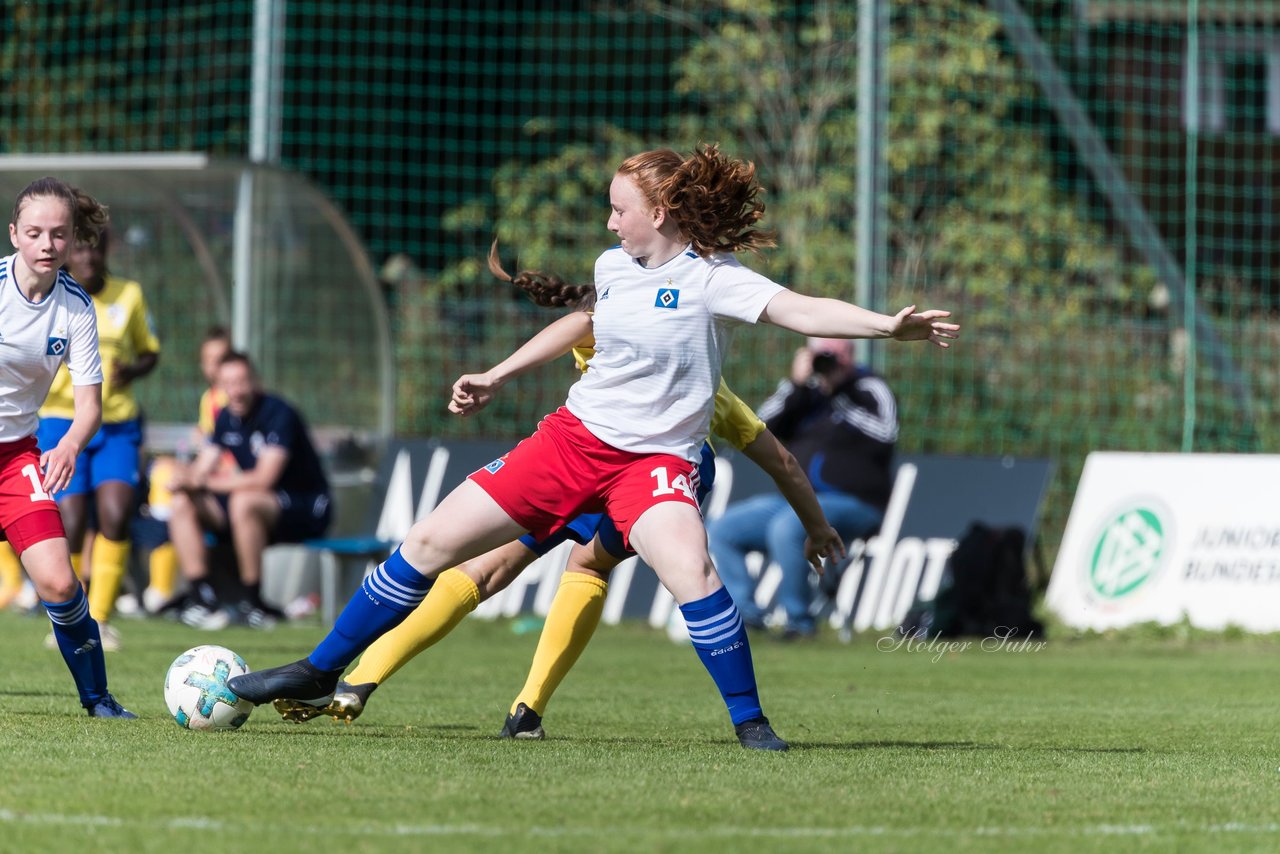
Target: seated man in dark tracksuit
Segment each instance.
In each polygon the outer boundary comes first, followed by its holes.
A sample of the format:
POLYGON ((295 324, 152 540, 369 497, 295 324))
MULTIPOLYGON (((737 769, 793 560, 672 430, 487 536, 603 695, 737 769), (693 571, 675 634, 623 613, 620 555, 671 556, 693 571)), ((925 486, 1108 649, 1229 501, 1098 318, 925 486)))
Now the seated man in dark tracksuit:
MULTIPOLYGON (((864 367, 854 364, 851 340, 812 339, 795 355, 790 376, 761 407, 758 414, 804 468, 828 520, 847 542, 875 534, 882 521, 892 488, 892 464, 898 429, 895 397, 884 380, 864 367)), ((709 547, 720 576, 748 627, 763 628, 764 613, 755 600, 755 584, 744 561, 748 552, 763 552, 767 562, 776 562, 783 573, 776 600, 786 613, 785 638, 806 637, 815 633, 809 565, 804 556, 805 531, 783 496, 772 492, 731 504, 722 516, 707 523, 709 547)))
POLYGON ((175 475, 169 531, 182 571, 192 589, 190 605, 181 612, 183 621, 195 627, 213 629, 224 627, 232 618, 221 606, 209 580, 207 532, 230 536, 246 596, 238 608, 241 621, 258 628, 271 628, 283 614, 263 601, 260 594, 262 555, 268 544, 300 541, 324 535, 332 516, 329 486, 306 426, 298 412, 282 399, 263 392, 249 357, 235 351, 225 356, 217 368, 216 381, 228 401, 216 418, 211 438, 190 465, 175 475), (234 457, 239 469, 230 471, 218 464, 225 452, 234 457))

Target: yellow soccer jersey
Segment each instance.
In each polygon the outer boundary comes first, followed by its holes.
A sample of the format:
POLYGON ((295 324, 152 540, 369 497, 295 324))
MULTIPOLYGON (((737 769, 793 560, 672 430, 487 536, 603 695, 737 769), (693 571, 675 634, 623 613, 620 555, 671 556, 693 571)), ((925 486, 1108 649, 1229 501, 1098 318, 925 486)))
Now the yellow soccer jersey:
MULTIPOLYGON (((121 423, 138 418, 139 409, 130 383, 122 388, 112 388, 112 376, 115 364, 119 362, 131 363, 142 353, 159 353, 160 343, 154 331, 140 285, 136 282, 107 275, 103 289, 93 296, 104 379, 102 390, 103 423, 121 423)), ((43 417, 74 418, 73 384, 65 363, 59 369, 46 400, 39 413, 43 417)))
POLYGON ((710 427, 712 433, 725 439, 740 451, 755 440, 766 428, 765 423, 756 415, 754 411, 732 392, 722 377, 715 396, 715 405, 710 427))
MULTIPOLYGON (((766 428, 764 422, 739 398, 729 389, 722 376, 715 398, 715 404, 710 427, 711 433, 726 440, 740 451, 756 439, 766 428)), ((579 347, 572 351, 577 366, 584 373, 587 369, 587 363, 594 353, 593 348, 579 347)))
POLYGON ((212 436, 217 415, 226 405, 227 401, 225 393, 220 389, 211 387, 204 392, 199 400, 198 427, 199 432, 207 438, 212 436))

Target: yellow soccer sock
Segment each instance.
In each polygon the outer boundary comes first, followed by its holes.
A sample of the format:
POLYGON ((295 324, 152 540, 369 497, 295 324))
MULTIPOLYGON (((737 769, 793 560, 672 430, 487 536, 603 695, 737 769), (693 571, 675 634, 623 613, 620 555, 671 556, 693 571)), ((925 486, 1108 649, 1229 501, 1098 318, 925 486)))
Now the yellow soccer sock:
POLYGON ((154 548, 150 553, 149 566, 149 587, 154 590, 166 600, 172 598, 175 591, 178 568, 176 552, 171 543, 164 543, 154 548))
POLYGON ((607 583, 592 576, 576 572, 564 572, 548 613, 526 682, 511 707, 511 714, 521 702, 541 715, 564 677, 577 661, 599 624, 607 594, 607 583))
POLYGON ((89 595, 89 604, 91 617, 100 623, 108 621, 113 611, 116 598, 127 567, 131 546, 129 541, 110 541, 101 534, 97 534, 94 539, 93 552, 93 565, 89 595))
POLYGON ((0 609, 7 607, 21 589, 23 584, 22 567, 16 554, 7 542, 2 542, 0 546, 0 609))
POLYGON ((344 680, 352 684, 382 683, 416 655, 445 637, 465 616, 475 610, 479 602, 479 592, 475 582, 459 570, 449 569, 439 575, 426 597, 410 615, 394 629, 381 637, 364 652, 356 667, 344 680))
POLYGON ((74 573, 79 580, 84 581, 84 576, 82 564, 82 552, 72 552, 70 555, 70 560, 74 573))

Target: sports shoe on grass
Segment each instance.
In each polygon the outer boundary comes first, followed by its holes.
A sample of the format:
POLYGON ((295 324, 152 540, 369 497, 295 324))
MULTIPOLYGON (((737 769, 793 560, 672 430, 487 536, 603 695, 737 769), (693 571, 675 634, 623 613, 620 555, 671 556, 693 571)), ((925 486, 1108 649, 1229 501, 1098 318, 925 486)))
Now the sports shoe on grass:
POLYGON ((24 581, 22 588, 18 591, 10 604, 14 609, 22 613, 34 613, 40 606, 40 601, 33 584, 32 584, 29 579, 24 581))
POLYGON ((143 590, 142 599, 142 606, 147 613, 152 615, 160 613, 170 601, 172 597, 162 593, 154 587, 149 586, 143 590))
POLYGON ((258 630, 273 630, 284 618, 284 614, 277 609, 263 605, 258 605, 248 601, 241 601, 238 606, 237 618, 239 623, 258 630))
POLYGON ((361 715, 373 690, 377 688, 377 683, 365 683, 358 685, 353 685, 344 681, 339 681, 332 699, 325 706, 288 699, 278 699, 272 702, 274 707, 284 720, 299 723, 305 722, 319 716, 326 715, 337 721, 350 723, 361 715))
POLYGON ((761 717, 735 724, 735 732, 742 746, 747 749, 775 751, 786 751, 790 746, 775 733, 766 717, 761 717))
POLYGON ((523 703, 519 703, 514 713, 508 714, 499 737, 506 739, 533 740, 541 740, 545 738, 545 732, 542 726, 542 720, 540 715, 523 703))
POLYGON ((332 699, 343 669, 320 671, 305 658, 295 662, 232 677, 227 684, 233 693, 258 705, 280 699, 289 699, 319 707, 327 706, 332 699))
POLYGON ((85 707, 89 716, 99 718, 136 719, 137 715, 127 710, 120 705, 110 693, 92 705, 85 707))
POLYGON ((137 597, 131 593, 121 593, 116 600, 115 605, 113 610, 115 615, 128 618, 134 618, 144 616, 141 605, 137 597))
POLYGON ((116 652, 120 650, 121 646, 121 637, 119 632, 113 625, 103 622, 99 622, 99 629, 102 648, 104 652, 116 652))
POLYGON ((212 608, 202 603, 196 602, 182 609, 179 615, 181 622, 193 628, 210 631, 225 629, 230 623, 230 617, 226 610, 221 608, 212 608))

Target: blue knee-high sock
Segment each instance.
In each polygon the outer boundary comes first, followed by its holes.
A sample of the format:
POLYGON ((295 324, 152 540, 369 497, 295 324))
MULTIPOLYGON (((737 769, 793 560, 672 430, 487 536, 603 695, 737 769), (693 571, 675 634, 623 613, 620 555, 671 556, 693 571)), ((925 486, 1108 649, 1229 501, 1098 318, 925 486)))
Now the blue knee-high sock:
POLYGON ((314 667, 326 671, 344 668, 376 639, 400 623, 425 597, 435 580, 423 576, 408 563, 398 549, 368 576, 340 614, 333 629, 307 658, 314 667))
POLYGON ((734 725, 763 716, 762 712, 747 634, 739 613, 727 589, 723 587, 706 597, 680 606, 694 646, 700 659, 712 677, 724 700, 734 725))
POLYGON ((50 619, 57 645, 76 684, 81 704, 88 707, 104 698, 107 693, 107 677, 98 624, 90 617, 87 598, 78 584, 75 595, 69 601, 61 603, 42 602, 50 619))

